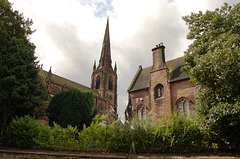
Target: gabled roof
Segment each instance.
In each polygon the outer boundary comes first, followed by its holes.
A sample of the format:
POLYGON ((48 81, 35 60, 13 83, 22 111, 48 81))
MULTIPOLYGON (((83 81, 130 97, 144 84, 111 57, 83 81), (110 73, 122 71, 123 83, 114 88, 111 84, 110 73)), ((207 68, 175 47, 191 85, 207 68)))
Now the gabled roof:
MULTIPOLYGON (((143 66, 139 66, 139 67, 128 89, 128 92, 131 92, 143 89, 149 88, 150 82, 150 74, 152 70, 152 66, 144 68, 141 67, 143 66)), ((181 69, 185 64, 184 60, 183 62, 183 57, 182 57, 172 60, 166 62, 166 65, 169 70, 170 74, 170 77, 169 82, 173 82, 189 78, 189 76, 185 74, 181 71, 181 69)))
POLYGON ((150 83, 150 73, 152 69, 152 67, 142 68, 142 66, 140 65, 128 89, 128 92, 130 92, 142 89, 148 88, 150 83))
MULTIPOLYGON (((99 93, 97 91, 93 90, 90 88, 75 82, 60 76, 51 73, 51 81, 54 82, 59 83, 57 84, 64 85, 65 83, 66 87, 67 87, 71 89, 78 89, 82 91, 92 91, 93 93, 93 95, 98 96, 99 96, 99 93)), ((45 77, 43 77, 44 79, 48 78, 48 74, 49 72, 42 70, 43 76, 45 77)))

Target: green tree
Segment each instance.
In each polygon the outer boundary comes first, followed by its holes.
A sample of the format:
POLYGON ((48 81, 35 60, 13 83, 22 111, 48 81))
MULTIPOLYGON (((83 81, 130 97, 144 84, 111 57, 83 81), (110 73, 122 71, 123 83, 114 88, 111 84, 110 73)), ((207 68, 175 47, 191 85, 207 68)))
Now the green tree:
POLYGON ((7 124, 11 121, 13 116, 22 116, 28 114, 35 115, 36 110, 40 110, 40 107, 44 105, 47 100, 48 96, 42 80, 38 74, 39 70, 36 59, 34 55, 35 51, 35 47, 33 43, 30 42, 29 37, 33 32, 30 28, 32 24, 32 20, 25 20, 22 14, 19 14, 18 11, 13 11, 10 3, 6 0, 1 0, 0 3, 0 70, 0 130, 2 135, 7 124))
POLYGON ((88 126, 91 124, 92 119, 96 114, 96 108, 93 112, 93 96, 92 92, 83 92, 79 90, 75 89, 72 89, 67 91, 63 91, 55 95, 51 100, 47 110, 48 116, 50 121, 50 125, 53 125, 53 121, 54 122, 61 125, 61 126, 66 128, 68 125, 75 126, 82 130, 84 123, 88 126))
POLYGON ((190 31, 187 36, 187 39, 193 40, 193 42, 185 53, 186 66, 182 70, 189 75, 191 80, 197 85, 201 86, 198 92, 198 104, 197 109, 200 116, 205 123, 211 130, 215 140, 221 148, 240 148, 240 71, 240 2, 232 7, 225 3, 221 8, 213 11, 207 11, 203 14, 202 12, 196 13, 183 17, 190 31))

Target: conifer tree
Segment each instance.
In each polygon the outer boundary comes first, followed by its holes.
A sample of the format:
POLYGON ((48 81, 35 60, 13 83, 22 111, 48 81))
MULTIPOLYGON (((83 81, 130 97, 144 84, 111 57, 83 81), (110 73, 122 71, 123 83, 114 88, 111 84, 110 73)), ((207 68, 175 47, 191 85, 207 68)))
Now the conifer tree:
POLYGON ((1 135, 3 135, 3 132, 7 124, 11 121, 13 117, 17 116, 19 117, 28 114, 32 115, 36 115, 36 110, 40 110, 40 107, 44 106, 48 98, 47 91, 45 88, 42 80, 38 73, 39 73, 38 63, 35 56, 35 45, 31 43, 29 37, 34 31, 30 28, 33 23, 32 20, 24 19, 23 14, 21 14, 17 11, 13 11, 12 6, 7 0, 1 0, 0 3, 0 91, 0 125, 1 135))

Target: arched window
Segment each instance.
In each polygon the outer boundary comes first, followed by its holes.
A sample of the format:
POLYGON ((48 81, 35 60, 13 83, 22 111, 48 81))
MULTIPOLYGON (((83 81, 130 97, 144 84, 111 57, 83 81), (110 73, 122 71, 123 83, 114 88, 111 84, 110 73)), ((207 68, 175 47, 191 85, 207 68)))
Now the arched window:
POLYGON ((141 119, 145 120, 146 118, 146 107, 144 107, 140 106, 137 111, 137 115, 139 120, 143 120, 141 119))
POLYGON ((154 91, 154 95, 155 99, 163 96, 164 94, 164 89, 163 85, 159 84, 155 86, 154 91))
POLYGON ((140 108, 137 113, 138 114, 138 118, 140 121, 142 117, 142 113, 140 108))
POLYGON ((99 75, 96 79, 96 89, 100 89, 100 78, 99 75))
POLYGON ((113 84, 111 79, 110 77, 108 86, 109 90, 113 90, 113 84))
POLYGON ((142 109, 142 115, 144 121, 146 118, 146 108, 144 106, 142 109))
POLYGON ((182 98, 178 99, 176 103, 177 105, 178 110, 183 113, 187 115, 190 115, 192 112, 190 108, 190 103, 192 102, 188 99, 184 97, 180 97, 182 98))

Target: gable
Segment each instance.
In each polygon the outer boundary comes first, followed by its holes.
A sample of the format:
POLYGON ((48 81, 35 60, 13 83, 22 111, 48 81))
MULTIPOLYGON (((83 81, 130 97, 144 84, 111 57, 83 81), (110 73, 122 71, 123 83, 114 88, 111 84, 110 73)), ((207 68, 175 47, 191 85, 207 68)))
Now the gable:
MULTIPOLYGON (((144 68, 141 67, 143 66, 139 66, 139 67, 128 89, 128 92, 131 92, 143 89, 145 89, 149 88, 150 80, 150 74, 152 70, 152 66, 144 68)), ((185 64, 184 60, 183 62, 183 57, 182 57, 172 60, 166 62, 166 65, 169 70, 170 74, 169 82, 173 82, 189 78, 189 76, 182 72, 181 69, 185 64)))
POLYGON ((133 79, 131 84, 128 89, 128 92, 137 91, 135 90, 145 89, 149 87, 150 81, 150 73, 152 69, 152 67, 143 68, 142 70, 142 66, 139 66, 139 68, 133 79))

